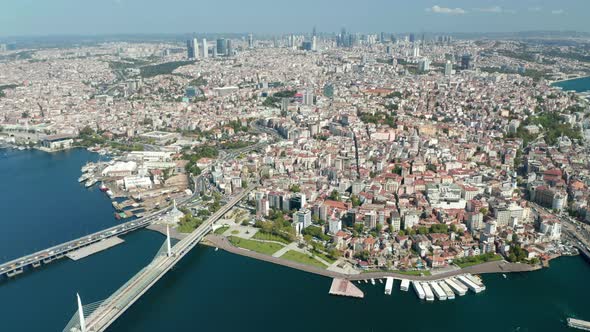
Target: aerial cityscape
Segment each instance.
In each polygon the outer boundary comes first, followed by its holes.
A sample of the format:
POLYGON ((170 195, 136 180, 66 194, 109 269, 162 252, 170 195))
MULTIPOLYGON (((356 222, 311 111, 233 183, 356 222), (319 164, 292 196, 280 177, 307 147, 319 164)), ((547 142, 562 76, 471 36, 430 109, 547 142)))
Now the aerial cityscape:
POLYGON ((224 6, 209 3, 202 10, 211 13, 192 26, 182 21, 196 5, 174 0, 188 12, 175 14, 148 0, 135 18, 136 0, 120 0, 104 5, 120 12, 102 18, 104 9, 71 6, 71 15, 85 14, 87 25, 61 11, 74 2, 59 0, 53 8, 26 9, 11 3, 0 27, 0 166, 2 225, 0 240, 0 276, 1 314, 7 330, 85 332, 190 330, 221 331, 246 330, 473 331, 590 331, 590 311, 584 301, 590 294, 584 284, 590 273, 590 27, 582 23, 590 3, 533 1, 511 7, 482 1, 393 5, 374 0, 374 10, 333 9, 344 18, 360 15, 353 25, 337 19, 321 4, 299 20, 261 1, 234 3, 227 10, 227 26, 219 25, 224 6), (379 9, 398 9, 396 22, 384 21, 379 9), (264 12, 271 17, 264 25, 260 20, 264 12), (162 21, 145 22, 154 15, 162 21))

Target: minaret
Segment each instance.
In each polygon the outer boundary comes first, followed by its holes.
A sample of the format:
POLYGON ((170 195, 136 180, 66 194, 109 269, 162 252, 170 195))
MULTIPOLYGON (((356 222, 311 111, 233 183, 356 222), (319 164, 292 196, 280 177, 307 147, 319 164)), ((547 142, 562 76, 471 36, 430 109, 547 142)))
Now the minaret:
POLYGON ((80 331, 82 332, 86 332, 86 326, 83 309, 81 302, 81 300, 79 295, 77 292, 78 315, 79 313, 80 331))
POLYGON ((172 256, 171 245, 171 243, 169 231, 169 226, 167 225, 166 233, 167 237, 167 256, 170 257, 172 256))

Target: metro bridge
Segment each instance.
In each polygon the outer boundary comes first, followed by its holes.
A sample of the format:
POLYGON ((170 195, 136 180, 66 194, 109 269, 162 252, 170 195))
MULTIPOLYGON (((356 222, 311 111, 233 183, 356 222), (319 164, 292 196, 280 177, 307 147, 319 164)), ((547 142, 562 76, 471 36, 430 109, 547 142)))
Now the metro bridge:
POLYGON ((211 216, 188 236, 171 246, 170 237, 167 229, 167 239, 150 264, 143 268, 126 283, 105 300, 83 306, 80 298, 78 295, 78 309, 64 329, 63 332, 101 332, 105 330, 173 267, 211 231, 214 223, 218 220, 254 189, 257 185, 253 185, 249 188, 244 190, 211 216))

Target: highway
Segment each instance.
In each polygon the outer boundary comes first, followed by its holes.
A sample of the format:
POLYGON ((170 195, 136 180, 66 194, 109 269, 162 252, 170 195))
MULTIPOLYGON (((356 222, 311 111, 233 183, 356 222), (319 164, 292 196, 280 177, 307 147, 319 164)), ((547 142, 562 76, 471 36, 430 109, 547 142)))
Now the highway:
MULTIPOLYGON (((86 319, 86 331, 99 332, 104 331, 149 289, 153 285, 160 279, 192 249, 202 240, 202 238, 212 230, 212 225, 254 189, 257 185, 254 185, 234 197, 225 205, 211 216, 188 236, 174 245, 171 250, 171 254, 158 256, 147 266, 138 273, 112 295, 100 304, 86 319)), ((64 331, 70 332, 74 329, 81 330, 79 323, 76 326, 67 326, 64 331)))

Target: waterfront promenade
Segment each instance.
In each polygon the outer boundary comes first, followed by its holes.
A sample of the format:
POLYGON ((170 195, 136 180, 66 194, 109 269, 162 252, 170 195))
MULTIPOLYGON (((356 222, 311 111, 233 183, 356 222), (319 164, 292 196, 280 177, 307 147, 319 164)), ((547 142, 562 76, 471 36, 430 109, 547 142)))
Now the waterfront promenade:
POLYGON ((219 235, 211 234, 206 237, 206 241, 211 245, 232 253, 264 261, 292 268, 311 273, 327 277, 351 280, 363 280, 373 278, 378 278, 393 277, 399 279, 403 279, 427 281, 443 279, 449 277, 466 273, 476 274, 493 273, 527 272, 537 270, 541 268, 540 266, 535 266, 519 263, 511 263, 504 261, 497 261, 489 262, 452 271, 442 273, 435 275, 421 276, 390 272, 371 272, 356 274, 347 274, 320 268, 288 260, 259 253, 233 246, 225 237, 219 235))

